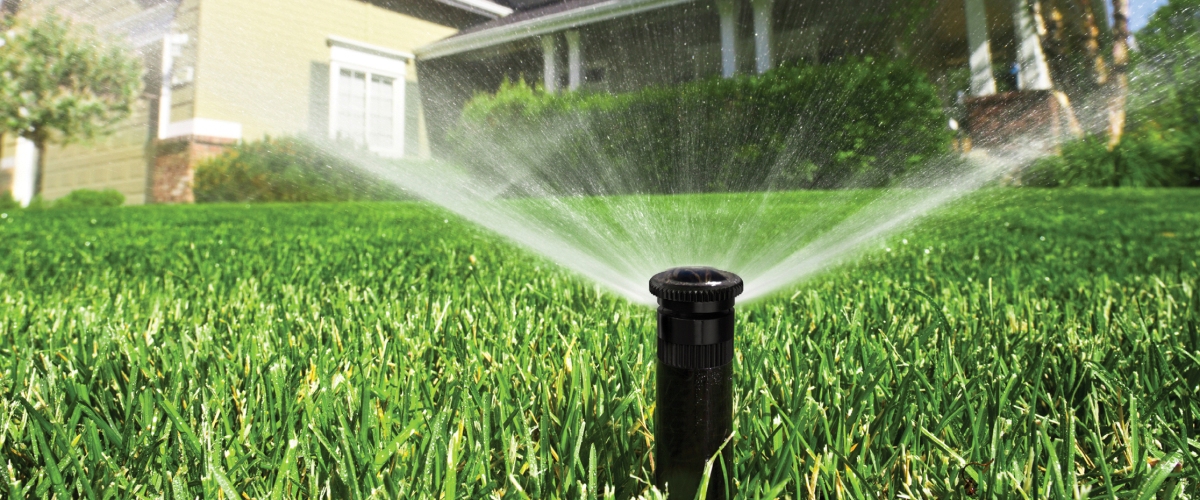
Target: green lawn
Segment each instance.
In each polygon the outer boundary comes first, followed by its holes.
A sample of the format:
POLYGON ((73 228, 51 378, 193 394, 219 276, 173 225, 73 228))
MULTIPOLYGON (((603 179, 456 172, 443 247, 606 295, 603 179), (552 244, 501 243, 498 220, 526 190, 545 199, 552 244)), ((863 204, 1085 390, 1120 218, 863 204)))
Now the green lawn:
MULTIPOLYGON (((9 213, 0 223, 0 497, 234 497, 579 498, 586 495, 646 496, 653 467, 654 310, 629 303, 453 217, 419 204, 156 207, 9 213)), ((735 374, 737 482, 742 496, 959 498, 977 482, 976 497, 1073 497, 1165 498, 1182 489, 1192 499, 1200 494, 1200 191, 988 191, 867 250, 862 260, 740 309, 735 374)))

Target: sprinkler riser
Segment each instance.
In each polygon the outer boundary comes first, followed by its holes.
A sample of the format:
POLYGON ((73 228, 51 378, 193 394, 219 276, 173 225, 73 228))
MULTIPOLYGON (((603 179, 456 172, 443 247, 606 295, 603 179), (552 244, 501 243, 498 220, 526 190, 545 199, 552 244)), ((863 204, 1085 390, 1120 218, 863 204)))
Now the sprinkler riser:
POLYGON ((707 314, 681 314, 660 308, 658 315, 658 338, 670 344, 676 345, 699 346, 713 345, 733 341, 734 320, 731 307, 727 313, 707 314))
POLYGON ((732 431, 733 406, 732 401, 732 363, 726 363, 715 368, 691 369, 670 366, 660 358, 657 364, 655 431, 656 484, 660 489, 669 488, 672 497, 694 499, 700 484, 705 463, 721 448, 720 461, 713 465, 709 483, 707 499, 726 499, 725 472, 732 476, 733 457, 732 443, 720 448, 732 431), (722 471, 722 461, 726 471, 722 471))
POLYGON ((658 320, 655 427, 655 483, 660 490, 666 489, 673 498, 695 498, 701 483, 706 462, 716 457, 709 478, 706 500, 725 499, 733 495, 732 484, 726 485, 725 477, 733 474, 733 442, 725 443, 732 432, 733 414, 732 391, 735 322, 734 299, 742 290, 741 279, 731 273, 709 268, 675 268, 655 276, 650 283, 651 292, 659 298, 658 320))

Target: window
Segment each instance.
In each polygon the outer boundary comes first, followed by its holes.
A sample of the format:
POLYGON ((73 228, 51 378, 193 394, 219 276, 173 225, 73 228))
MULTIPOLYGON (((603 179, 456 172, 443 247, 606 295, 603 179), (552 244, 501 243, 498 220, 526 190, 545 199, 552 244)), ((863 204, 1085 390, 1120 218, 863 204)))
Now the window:
POLYGON ((402 156, 404 152, 404 80, 406 61, 411 55, 330 36, 331 60, 330 138, 352 141, 384 156, 402 156))

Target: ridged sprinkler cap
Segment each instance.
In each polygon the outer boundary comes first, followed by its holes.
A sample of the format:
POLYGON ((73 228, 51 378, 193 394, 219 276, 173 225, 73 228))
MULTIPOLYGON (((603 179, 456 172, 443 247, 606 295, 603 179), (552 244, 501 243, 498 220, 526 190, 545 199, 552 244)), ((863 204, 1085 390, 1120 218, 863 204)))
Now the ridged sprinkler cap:
POLYGON ((744 288, 743 280, 735 274, 710 267, 697 266, 695 267, 680 267, 669 269, 652 277, 649 283, 649 291, 661 300, 677 302, 722 302, 731 301, 743 292, 744 288))

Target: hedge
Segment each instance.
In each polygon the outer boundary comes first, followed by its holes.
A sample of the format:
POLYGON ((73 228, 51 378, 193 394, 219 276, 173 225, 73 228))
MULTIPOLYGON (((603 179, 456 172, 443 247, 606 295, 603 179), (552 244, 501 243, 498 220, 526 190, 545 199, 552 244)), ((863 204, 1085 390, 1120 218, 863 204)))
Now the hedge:
POLYGON ((329 149, 335 145, 324 145, 299 137, 266 138, 259 141, 239 143, 220 155, 202 162, 196 168, 193 184, 193 191, 196 202, 316 202, 362 200, 390 200, 403 198, 399 188, 375 178, 346 158, 329 149))
POLYGON ((597 92, 549 94, 520 81, 505 83, 496 94, 477 95, 464 109, 460 127, 452 134, 462 163, 481 176, 515 183, 514 191, 534 187, 557 193, 583 194, 650 193, 871 186, 884 186, 930 159, 947 152, 952 135, 934 86, 923 73, 907 62, 857 59, 834 64, 779 67, 762 75, 710 79, 616 95, 597 92), (536 182, 520 181, 524 175, 533 176, 536 182))

